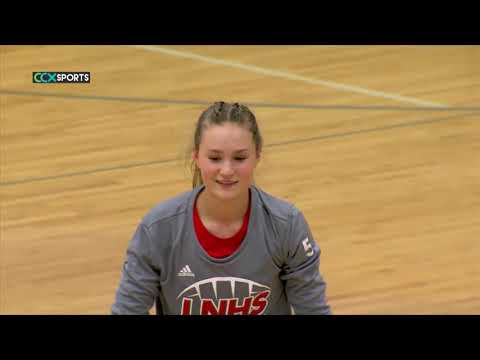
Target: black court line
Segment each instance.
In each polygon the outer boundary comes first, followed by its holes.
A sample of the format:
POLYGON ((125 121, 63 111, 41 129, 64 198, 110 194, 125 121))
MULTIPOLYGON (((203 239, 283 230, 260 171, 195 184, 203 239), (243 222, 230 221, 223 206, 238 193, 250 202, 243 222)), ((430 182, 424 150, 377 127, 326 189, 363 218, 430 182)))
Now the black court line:
POLYGON ((313 141, 342 137, 359 134, 383 131, 399 128, 411 127, 415 126, 428 124, 452 120, 459 117, 463 120, 464 118, 469 117, 473 115, 480 115, 476 112, 469 113, 463 114, 458 114, 442 118, 427 120, 422 120, 403 123, 369 129, 357 130, 343 133, 333 134, 323 136, 307 138, 301 139, 269 144, 268 147, 280 146, 306 142, 313 141))
MULTIPOLYGON (((448 111, 473 112, 480 111, 480 107, 475 106, 463 107, 458 107, 450 106, 446 107, 438 106, 389 106, 375 105, 371 106, 351 105, 326 105, 304 104, 285 104, 250 102, 241 102, 248 106, 260 108, 295 109, 326 110, 379 110, 383 111, 387 110, 396 111, 439 111, 443 112, 448 111)), ((210 106, 212 102, 197 100, 183 100, 136 97, 104 96, 100 95, 88 95, 61 93, 57 93, 38 91, 2 90, 0 90, 0 94, 18 96, 46 97, 50 97, 62 99, 69 99, 101 101, 112 101, 142 103, 153 103, 169 105, 189 105, 210 106)))
POLYGON ((30 178, 14 181, 0 183, 0 186, 7 186, 40 181, 52 180, 61 178, 65 178, 78 176, 115 170, 120 170, 132 168, 152 165, 156 165, 166 163, 171 163, 179 160, 175 159, 164 159, 162 160, 151 161, 145 162, 140 162, 105 168, 100 168, 89 170, 77 172, 48 176, 44 177, 30 178))
MULTIPOLYGON (((478 115, 477 111, 465 114, 458 114, 436 119, 414 121, 386 126, 353 131, 332 134, 300 139, 286 141, 275 143, 266 144, 264 148, 303 143, 314 141, 325 140, 361 134, 385 131, 399 128, 403 128, 448 121, 460 118, 461 120, 474 115, 478 115)), ((10 186, 20 184, 71 177, 109 171, 121 170, 138 167, 172 163, 182 161, 175 157, 174 159, 167 159, 145 162, 140 162, 105 168, 100 168, 84 171, 63 174, 44 177, 30 178, 1 183, 0 186, 10 186)))

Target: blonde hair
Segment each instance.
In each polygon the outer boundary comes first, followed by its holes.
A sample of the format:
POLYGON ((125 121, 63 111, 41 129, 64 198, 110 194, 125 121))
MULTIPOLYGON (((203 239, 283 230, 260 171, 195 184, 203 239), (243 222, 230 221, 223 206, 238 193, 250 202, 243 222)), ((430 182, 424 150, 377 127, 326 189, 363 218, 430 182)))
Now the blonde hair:
MULTIPOLYGON (((262 151, 263 139, 260 132, 255 115, 252 112, 247 106, 237 103, 232 104, 221 101, 220 102, 216 102, 203 111, 196 124, 193 141, 192 151, 198 152, 202 137, 203 131, 206 128, 210 125, 220 125, 229 122, 244 126, 252 133, 252 137, 256 148, 256 153, 258 157, 262 151)), ((192 187, 194 188, 203 184, 200 170, 193 159, 190 164, 190 169, 192 173, 192 187)))

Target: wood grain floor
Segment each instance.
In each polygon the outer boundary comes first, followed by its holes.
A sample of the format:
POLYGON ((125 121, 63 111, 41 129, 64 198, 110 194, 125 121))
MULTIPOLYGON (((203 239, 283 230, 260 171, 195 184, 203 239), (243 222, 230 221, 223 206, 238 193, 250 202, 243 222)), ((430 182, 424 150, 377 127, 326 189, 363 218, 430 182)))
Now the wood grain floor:
POLYGON ((480 314, 480 62, 480 46, 168 46, 150 47, 108 46, 0 46, 0 314, 106 314, 110 311, 128 242, 142 216, 157 203, 190 188, 190 176, 184 162, 196 118, 209 103, 219 100, 246 102, 257 115, 266 144, 255 181, 266 191, 295 203, 304 212, 322 249, 321 269, 328 283, 327 296, 336 314, 480 314), (91 84, 32 84, 32 71, 91 71, 91 84))

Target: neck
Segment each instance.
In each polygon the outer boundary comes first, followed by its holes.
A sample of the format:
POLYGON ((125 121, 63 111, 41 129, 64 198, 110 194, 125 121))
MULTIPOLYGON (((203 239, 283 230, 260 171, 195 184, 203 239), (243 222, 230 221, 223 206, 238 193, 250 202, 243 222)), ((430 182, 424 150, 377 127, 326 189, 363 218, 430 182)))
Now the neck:
POLYGON ((249 198, 249 190, 242 196, 236 199, 226 201, 212 196, 208 191, 204 190, 199 195, 197 199, 197 207, 199 214, 202 218, 208 219, 215 222, 230 223, 242 221, 245 214, 248 208, 249 198))

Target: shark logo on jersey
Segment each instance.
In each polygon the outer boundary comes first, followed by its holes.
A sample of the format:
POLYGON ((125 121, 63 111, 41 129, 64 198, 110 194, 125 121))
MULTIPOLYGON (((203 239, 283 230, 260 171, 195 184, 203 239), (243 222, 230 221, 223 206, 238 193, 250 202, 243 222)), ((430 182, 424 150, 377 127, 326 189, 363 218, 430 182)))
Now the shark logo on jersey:
POLYGON ((196 282, 182 291, 177 297, 181 302, 181 315, 190 315, 194 314, 207 315, 262 315, 268 307, 271 288, 247 279, 232 277, 215 277, 196 282))

